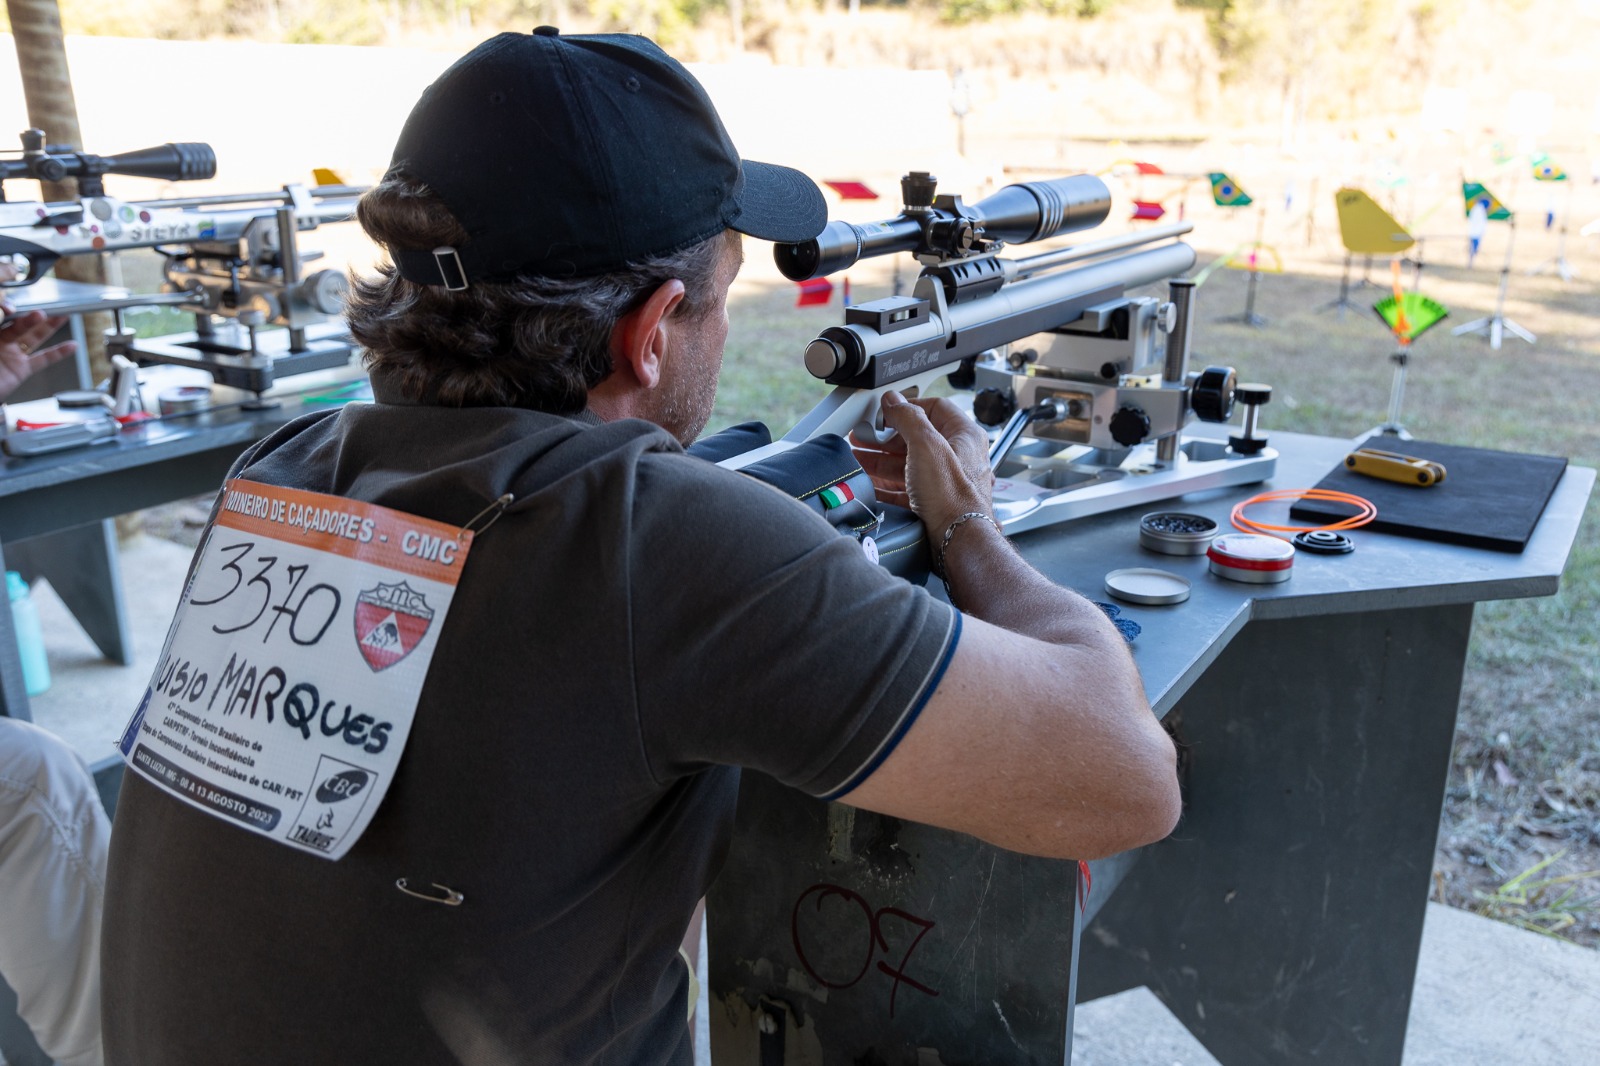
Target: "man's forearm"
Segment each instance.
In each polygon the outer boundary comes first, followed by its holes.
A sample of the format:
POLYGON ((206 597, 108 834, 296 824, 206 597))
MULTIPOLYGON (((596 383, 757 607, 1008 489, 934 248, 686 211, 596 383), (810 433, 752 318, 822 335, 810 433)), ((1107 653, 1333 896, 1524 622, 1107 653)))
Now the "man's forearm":
MULTIPOLYGON (((943 563, 953 601, 962 610, 1001 628, 1056 645, 1086 645, 1126 660, 1123 638, 1101 610, 1083 597, 1053 583, 1023 559, 994 524, 974 519, 958 525, 945 549, 943 563)), ((943 536, 942 530, 933 546, 937 555, 943 536)))

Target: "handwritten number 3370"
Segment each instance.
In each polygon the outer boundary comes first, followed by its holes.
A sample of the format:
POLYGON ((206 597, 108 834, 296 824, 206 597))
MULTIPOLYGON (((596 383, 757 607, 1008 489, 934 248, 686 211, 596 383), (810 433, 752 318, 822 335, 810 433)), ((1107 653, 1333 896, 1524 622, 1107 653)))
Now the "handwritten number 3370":
POLYGON ((201 608, 222 604, 238 594, 244 611, 255 605, 255 612, 237 625, 227 626, 213 624, 212 630, 221 636, 250 629, 271 612, 271 617, 261 640, 265 644, 281 621, 290 640, 301 646, 314 645, 320 641, 337 615, 342 601, 340 591, 325 583, 315 583, 299 592, 309 566, 294 564, 278 567, 279 557, 268 555, 251 556, 256 546, 253 541, 242 541, 219 549, 219 554, 228 557, 218 570, 232 575, 232 583, 224 592, 209 599, 190 600, 190 606, 201 608), (277 602, 273 603, 278 587, 272 578, 287 575, 287 588, 277 602), (260 564, 253 574, 247 575, 247 568, 260 564))

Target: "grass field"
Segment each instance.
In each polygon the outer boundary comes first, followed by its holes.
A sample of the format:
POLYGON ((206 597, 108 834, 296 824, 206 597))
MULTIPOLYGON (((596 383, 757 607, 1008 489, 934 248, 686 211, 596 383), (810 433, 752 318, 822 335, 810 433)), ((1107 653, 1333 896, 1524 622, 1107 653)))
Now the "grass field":
MULTIPOLYGON (((1593 946, 1600 943, 1600 636, 1600 503, 1592 498, 1557 597, 1481 604, 1476 615, 1436 865, 1435 899, 1593 946)), ((1569 457, 1576 465, 1600 466, 1600 299, 1593 279, 1600 276, 1596 243, 1571 235, 1566 252, 1579 277, 1567 283, 1551 272, 1530 276, 1530 268, 1558 254, 1555 233, 1520 233, 1504 313, 1537 335, 1537 344, 1508 338, 1497 352, 1482 335, 1452 336, 1450 328, 1493 313, 1507 233, 1492 229, 1473 270, 1466 267, 1464 241, 1430 240, 1420 289, 1449 308, 1451 317, 1414 344, 1401 420, 1418 439, 1569 457)), ((1389 290, 1387 263, 1378 264, 1371 276, 1384 287, 1352 287, 1353 309, 1341 315, 1325 306, 1338 297, 1343 260, 1331 230, 1280 248, 1292 271, 1261 275, 1254 309, 1268 320, 1262 329, 1218 320, 1244 311, 1248 276, 1242 269, 1216 269, 1198 292, 1195 361, 1235 365, 1243 377, 1275 386, 1263 426, 1346 438, 1361 434, 1386 419, 1392 378, 1392 339, 1370 307, 1389 290)), ((752 243, 750 263, 735 290, 728 355, 713 427, 759 417, 781 432, 826 391, 803 370, 800 354, 807 339, 841 317, 838 297, 827 307, 795 308, 793 287, 762 259, 766 248, 752 243)), ((1253 234, 1244 222, 1213 217, 1192 235, 1202 268, 1253 234)), ((879 259, 851 270, 854 299, 865 300, 889 292, 891 266, 879 259)))

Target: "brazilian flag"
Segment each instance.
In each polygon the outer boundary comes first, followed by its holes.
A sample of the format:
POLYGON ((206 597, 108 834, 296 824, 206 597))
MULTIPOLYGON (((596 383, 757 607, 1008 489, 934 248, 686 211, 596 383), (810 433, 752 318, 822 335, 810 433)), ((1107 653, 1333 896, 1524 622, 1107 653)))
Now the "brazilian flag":
POLYGON ((1510 221, 1513 213, 1480 183, 1474 182, 1463 182, 1464 214, 1470 214, 1473 205, 1481 203, 1484 207, 1489 220, 1510 221))
POLYGON ((1568 180, 1566 172, 1548 155, 1541 152, 1534 156, 1531 161, 1535 180, 1546 182, 1562 182, 1568 180))
POLYGON ((1226 207, 1240 207, 1249 205, 1254 201, 1228 174, 1221 172, 1211 172, 1207 175, 1211 183, 1213 199, 1216 205, 1226 207))

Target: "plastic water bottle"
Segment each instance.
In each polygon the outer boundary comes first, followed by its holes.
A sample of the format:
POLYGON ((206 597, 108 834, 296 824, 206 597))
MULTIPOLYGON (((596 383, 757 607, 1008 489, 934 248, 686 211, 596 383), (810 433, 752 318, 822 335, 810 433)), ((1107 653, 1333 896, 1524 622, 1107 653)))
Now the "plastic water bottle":
POLYGON ((6 571, 6 582, 22 666, 25 690, 30 697, 39 695, 50 689, 51 681, 37 608, 31 598, 29 588, 19 572, 6 571))

